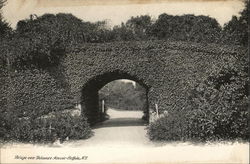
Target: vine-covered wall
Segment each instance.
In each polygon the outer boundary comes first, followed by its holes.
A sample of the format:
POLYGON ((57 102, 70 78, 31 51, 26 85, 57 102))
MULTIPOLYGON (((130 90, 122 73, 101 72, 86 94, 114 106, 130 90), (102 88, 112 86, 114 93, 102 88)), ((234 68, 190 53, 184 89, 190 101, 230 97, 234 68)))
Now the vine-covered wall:
POLYGON ((147 89, 149 114, 155 110, 155 104, 158 104, 159 112, 175 110, 183 110, 185 107, 190 88, 207 77, 211 72, 220 70, 222 63, 229 63, 233 64, 234 54, 241 53, 239 48, 212 44, 202 44, 182 42, 177 42, 161 41, 144 41, 122 42, 95 44, 93 43, 78 45, 73 47, 67 48, 65 56, 61 59, 59 66, 50 67, 42 70, 11 70, 6 76, 6 68, 1 69, 1 100, 0 104, 2 109, 10 108, 16 111, 20 116, 35 115, 42 115, 57 110, 61 110, 67 108, 71 108, 74 104, 81 103, 83 112, 86 114, 90 122, 95 122, 99 120, 100 112, 98 108, 98 90, 111 81, 119 79, 127 79, 134 80, 147 89), (226 61, 225 56, 231 60, 226 61))
POLYGON ((234 47, 222 46, 210 44, 199 44, 179 42, 153 41, 137 42, 121 42, 101 44, 90 44, 78 45, 69 49, 63 62, 63 66, 65 71, 65 76, 67 77, 71 92, 76 102, 81 102, 83 111, 88 115, 90 120, 95 120, 96 115, 99 115, 98 110, 98 96, 97 92, 106 84, 114 80, 121 79, 129 79, 137 82, 146 88, 148 96, 148 101, 149 113, 155 110, 155 104, 157 104, 160 113, 165 110, 169 111, 174 110, 183 110, 185 107, 190 88, 207 77, 211 72, 219 70, 223 62, 228 62, 224 60, 225 56, 232 56, 232 61, 235 53, 241 53, 238 49, 234 47))

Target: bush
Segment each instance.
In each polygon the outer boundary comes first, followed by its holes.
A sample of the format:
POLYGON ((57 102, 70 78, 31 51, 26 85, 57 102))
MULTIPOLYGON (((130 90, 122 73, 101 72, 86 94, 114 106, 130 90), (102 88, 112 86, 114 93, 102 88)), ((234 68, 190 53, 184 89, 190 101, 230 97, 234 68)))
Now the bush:
POLYGON ((229 63, 223 62, 220 72, 216 68, 207 79, 201 82, 189 92, 189 100, 188 100, 185 108, 179 111, 176 111, 169 115, 159 119, 150 125, 148 133, 151 140, 181 140, 186 139, 196 141, 221 140, 249 140, 248 117, 248 97, 249 95, 248 90, 249 78, 247 72, 249 63, 246 56, 247 53, 241 55, 234 56, 236 60, 233 62, 228 59, 229 63))
MULTIPOLYGON (((204 104, 192 111, 186 116, 189 118, 189 130, 191 139, 200 140, 204 141, 205 140, 235 140, 233 139, 247 140, 249 135, 248 131, 247 118, 248 113, 247 110, 247 99, 242 100, 242 101, 235 104, 231 104, 227 101, 226 101, 224 96, 219 97, 220 93, 215 93, 212 99, 203 101, 204 104)), ((202 101, 197 101, 195 105, 196 105, 202 101)))
POLYGON ((151 140, 163 140, 172 141, 185 140, 187 135, 186 132, 187 134, 187 118, 185 117, 185 113, 175 112, 170 113, 170 114, 160 118, 154 122, 149 125, 147 134, 151 140))
POLYGON ((248 123, 248 108, 247 110, 248 102, 247 104, 248 96, 248 87, 249 79, 247 73, 247 63, 246 58, 239 58, 238 62, 233 64, 232 67, 225 68, 217 74, 212 76, 202 83, 197 86, 193 91, 190 98, 189 105, 187 109, 189 112, 187 116, 189 119, 189 124, 191 128, 190 137, 202 140, 233 139, 242 139, 246 140, 249 138, 248 123))
POLYGON ((57 114, 55 118, 52 119, 51 124, 51 125, 54 129, 54 131, 56 135, 57 136, 63 140, 67 137, 69 137, 69 139, 82 139, 90 137, 91 133, 91 130, 87 121, 86 117, 78 116, 73 116, 69 114, 64 114, 59 113, 61 114, 57 114))
POLYGON ((59 138, 62 142, 63 141, 68 137, 70 139, 85 139, 91 136, 91 130, 87 121, 86 117, 82 116, 72 116, 71 114, 65 113, 58 113, 53 116, 48 118, 41 118, 41 117, 33 120, 29 118, 21 118, 14 120, 15 124, 12 124, 11 128, 9 129, 3 127, 2 129, 5 133, 4 139, 6 140, 10 140, 26 142, 54 142, 54 141, 59 138))

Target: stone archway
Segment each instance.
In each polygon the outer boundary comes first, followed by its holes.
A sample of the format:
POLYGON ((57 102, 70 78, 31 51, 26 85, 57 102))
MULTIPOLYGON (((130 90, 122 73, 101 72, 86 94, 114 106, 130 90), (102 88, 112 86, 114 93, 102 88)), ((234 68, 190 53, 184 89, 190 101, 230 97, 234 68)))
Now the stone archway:
POLYGON ((146 42, 123 42, 96 44, 89 44, 77 45, 68 49, 66 54, 61 62, 64 77, 70 94, 75 104, 82 103, 82 112, 88 116, 90 122, 99 121, 94 117, 99 114, 93 110, 98 109, 98 94, 97 90, 106 84, 114 80, 121 79, 129 79, 137 82, 147 88, 148 108, 150 118, 153 118, 151 113, 158 111, 158 115, 168 112, 185 110, 188 99, 188 95, 195 85, 209 76, 210 72, 215 70, 219 71, 221 66, 221 62, 224 62, 225 57, 237 51, 231 50, 226 47, 218 47, 214 45, 206 45, 190 43, 180 42, 154 41, 148 41, 146 42))
POLYGON ((185 110, 189 95, 194 87, 213 73, 220 72, 224 65, 229 63, 231 64, 239 60, 235 56, 246 52, 239 47, 231 47, 213 44, 203 44, 184 42, 156 41, 141 41, 105 43, 95 44, 81 44, 67 47, 65 54, 60 60, 59 66, 54 67, 50 67, 45 70, 23 70, 6 72, 2 72, 2 81, 3 85, 0 89, 3 93, 2 100, 5 100, 0 105, 4 109, 17 109, 18 115, 25 115, 22 113, 34 114, 38 116, 52 112, 71 108, 76 104, 82 103, 83 108, 82 113, 89 112, 88 116, 90 121, 98 121, 95 116, 95 110, 88 110, 97 105, 97 90, 110 81, 122 78, 134 80, 147 88, 148 108, 150 118, 153 118, 151 112, 158 108, 159 115, 168 111, 181 111, 185 110))
POLYGON ((121 79, 127 79, 132 80, 136 82, 140 85, 145 88, 146 92, 146 108, 144 112, 147 123, 149 119, 149 110, 148 97, 147 97, 150 87, 145 84, 142 80, 135 76, 131 75, 130 74, 120 70, 115 70, 115 71, 103 73, 103 74, 96 76, 88 80, 88 82, 83 85, 81 89, 81 105, 82 113, 86 115, 90 123, 93 124, 98 122, 101 121, 101 111, 99 108, 99 98, 98 91, 104 86, 110 82, 121 79))

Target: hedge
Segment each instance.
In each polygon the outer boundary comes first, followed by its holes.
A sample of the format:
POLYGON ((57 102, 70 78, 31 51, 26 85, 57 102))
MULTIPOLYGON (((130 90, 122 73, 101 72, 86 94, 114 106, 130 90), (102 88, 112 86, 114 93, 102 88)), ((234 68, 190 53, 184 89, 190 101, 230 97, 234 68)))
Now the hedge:
MULTIPOLYGON (((40 70, 36 69, 32 70, 16 70, 11 72, 7 72, 7 68, 3 67, 1 70, 1 74, 0 81, 1 85, 0 89, 1 93, 0 98, 0 110, 1 114, 0 119, 0 138, 11 139, 19 139, 11 134, 14 126, 22 132, 25 133, 25 131, 22 131, 22 126, 33 125, 33 123, 25 121, 19 121, 19 119, 24 120, 26 117, 32 121, 37 118, 41 116, 49 113, 55 111, 60 111, 68 108, 72 108, 74 105, 72 98, 62 81, 58 79, 61 73, 54 74, 55 68, 50 68, 50 70, 40 70)), ((28 130, 31 134, 26 135, 32 135, 32 131, 28 130)))
POLYGON ((14 110, 18 117, 38 117, 53 111, 56 111, 68 108, 73 107, 74 104, 72 103, 70 95, 66 92, 64 88, 61 87, 59 82, 51 75, 48 72, 40 70, 17 70, 10 75, 8 91, 8 98, 12 108, 8 110, 14 110))
POLYGON ((86 117, 80 116, 73 116, 68 113, 57 113, 51 117, 47 118, 39 118, 35 119, 27 118, 23 118, 15 119, 9 129, 4 135, 4 139, 7 140, 26 142, 37 142, 41 143, 42 142, 47 143, 52 142, 52 143, 58 139, 62 142, 68 139, 84 139, 89 138, 92 134, 91 130, 87 121, 86 117))

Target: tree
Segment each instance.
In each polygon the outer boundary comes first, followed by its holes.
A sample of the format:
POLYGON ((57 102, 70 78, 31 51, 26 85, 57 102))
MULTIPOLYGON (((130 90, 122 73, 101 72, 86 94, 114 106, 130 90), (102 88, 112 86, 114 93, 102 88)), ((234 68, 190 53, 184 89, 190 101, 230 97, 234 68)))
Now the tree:
POLYGON ((147 34, 149 30, 150 26, 151 28, 152 22, 151 17, 147 15, 141 15, 143 16, 131 17, 126 23, 126 27, 131 30, 132 30, 132 31, 135 36, 136 40, 142 40, 147 38, 147 34))
MULTIPOLYGON (((85 22, 71 14, 66 14, 60 13, 55 15, 53 14, 45 14, 39 17, 35 15, 31 15, 29 19, 23 20, 18 22, 16 32, 15 38, 16 44, 20 45, 15 52, 19 52, 13 55, 15 61, 20 61, 23 63, 27 63, 44 67, 48 66, 48 64, 54 64, 58 61, 60 57, 64 52, 66 47, 70 47, 76 44, 80 44, 88 42, 105 42, 110 39, 110 32, 107 28, 106 21, 101 21, 93 23, 85 22)), ((18 63, 14 64, 18 66, 18 63)))
POLYGON ((184 15, 180 16, 174 16, 166 14, 161 14, 156 21, 152 26, 149 32, 149 35, 156 38, 161 39, 174 40, 189 41, 211 43, 211 42, 215 42, 219 39, 221 28, 217 21, 215 19, 205 16, 184 15))
POLYGON ((151 17, 147 15, 140 15, 142 16, 132 17, 124 23, 123 21, 121 24, 122 25, 116 26, 115 25, 112 31, 110 31, 110 35, 112 36, 109 41, 121 41, 140 40, 146 40, 148 37, 148 32, 152 23, 151 17))
POLYGON ((23 67, 37 67, 44 68, 48 66, 57 64, 61 57, 65 53, 65 48, 74 44, 86 41, 87 35, 86 25, 82 23, 82 21, 71 14, 64 14, 60 13, 55 15, 51 14, 45 14, 39 17, 35 15, 31 15, 29 19, 23 20, 18 22, 14 40, 13 41, 17 46, 14 51, 12 58, 12 62, 14 66, 23 67))
POLYGON ((112 29, 112 34, 115 42, 116 41, 128 41, 136 39, 134 37, 133 31, 132 30, 127 28, 125 24, 122 22, 120 26, 114 26, 113 31, 112 29))
POLYGON ((129 110, 144 110, 146 103, 146 93, 145 88, 137 84, 135 87, 132 83, 126 83, 120 80, 116 80, 111 82, 106 85, 99 91, 101 101, 102 99, 106 100, 106 105, 109 107, 118 109, 129 110))
POLYGON ((8 23, 1 19, 0 22, 0 38, 2 38, 6 36, 11 30, 11 28, 10 28, 8 23))
MULTIPOLYGON (((10 28, 8 23, 5 21, 4 22, 2 15, 0 10, 0 40, 1 42, 1 39, 7 35, 11 30, 11 28, 10 28)), ((1 9, 5 4, 6 0, 0 0, 0 9, 1 11, 1 9)))
POLYGON ((245 8, 240 13, 240 17, 233 16, 231 20, 225 25, 223 31, 224 39, 223 41, 228 44, 234 44, 246 46, 248 45, 249 30, 250 30, 248 27, 248 15, 250 7, 250 2, 247 0, 245 2, 245 8))
POLYGON ((84 40, 85 34, 82 29, 83 27, 86 32, 86 26, 84 27, 82 21, 71 14, 64 14, 60 13, 55 15, 51 14, 45 14, 40 17, 36 17, 35 15, 31 15, 29 19, 23 20, 18 22, 16 32, 22 37, 37 38, 34 36, 41 37, 43 38, 41 39, 46 39, 46 41, 53 42, 57 42, 55 41, 60 40, 65 43, 70 44, 76 43, 76 42, 84 40))
POLYGON ((12 30, 7 22, 3 20, 3 18, 1 14, 1 9, 5 4, 6 0, 0 0, 0 70, 1 68, 0 74, 5 71, 5 67, 7 63, 6 52, 6 47, 8 47, 9 38, 9 34, 10 35, 12 30))
POLYGON ((6 0, 0 0, 0 10, 5 4, 6 0))

